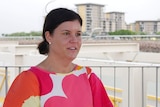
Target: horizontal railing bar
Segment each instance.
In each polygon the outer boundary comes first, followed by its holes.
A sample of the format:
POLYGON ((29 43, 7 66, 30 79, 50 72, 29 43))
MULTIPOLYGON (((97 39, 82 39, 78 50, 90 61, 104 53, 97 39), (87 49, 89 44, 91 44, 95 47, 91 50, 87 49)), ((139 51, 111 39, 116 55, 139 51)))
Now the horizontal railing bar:
MULTIPOLYGON (((160 65, 95 65, 93 66, 89 66, 92 67, 160 67, 160 65)), ((26 66, 24 65, 18 65, 12 66, 8 65, 10 66, 6 65, 2 65, 4 66, 0 65, 0 67, 32 67, 27 65, 26 66)))

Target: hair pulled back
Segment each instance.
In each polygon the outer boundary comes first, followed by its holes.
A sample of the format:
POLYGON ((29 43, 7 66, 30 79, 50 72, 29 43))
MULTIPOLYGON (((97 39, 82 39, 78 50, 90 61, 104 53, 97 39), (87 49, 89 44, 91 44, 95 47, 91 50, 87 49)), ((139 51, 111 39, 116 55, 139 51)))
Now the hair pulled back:
POLYGON ((50 34, 52 34, 57 27, 62 23, 66 21, 71 21, 78 20, 81 26, 82 26, 82 20, 80 16, 75 12, 71 10, 64 8, 59 8, 51 10, 45 18, 44 24, 43 26, 43 30, 42 34, 43 40, 38 46, 39 53, 42 54, 48 54, 49 50, 49 44, 46 39, 45 36, 45 32, 48 31, 49 31, 50 34))

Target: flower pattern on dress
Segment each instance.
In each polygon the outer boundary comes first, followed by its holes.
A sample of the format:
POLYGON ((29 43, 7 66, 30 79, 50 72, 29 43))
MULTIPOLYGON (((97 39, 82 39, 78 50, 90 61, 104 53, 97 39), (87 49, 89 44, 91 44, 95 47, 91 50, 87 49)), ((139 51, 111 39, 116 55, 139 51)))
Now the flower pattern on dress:
POLYGON ((40 103, 39 96, 30 96, 27 100, 26 99, 22 105, 22 107, 40 107, 40 103))

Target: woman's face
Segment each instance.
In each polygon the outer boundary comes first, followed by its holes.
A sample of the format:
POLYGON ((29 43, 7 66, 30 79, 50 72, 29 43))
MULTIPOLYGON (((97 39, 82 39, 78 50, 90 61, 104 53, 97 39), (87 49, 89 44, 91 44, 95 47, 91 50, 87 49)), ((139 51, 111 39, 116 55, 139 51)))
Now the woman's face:
POLYGON ((73 20, 75 21, 67 21, 62 23, 55 29, 53 34, 50 37, 50 42, 51 42, 49 50, 49 54, 52 55, 53 55, 54 59, 55 57, 57 58, 66 59, 66 58, 71 60, 75 59, 80 49, 81 45, 81 34, 82 34, 81 30, 81 26, 78 20, 73 20))

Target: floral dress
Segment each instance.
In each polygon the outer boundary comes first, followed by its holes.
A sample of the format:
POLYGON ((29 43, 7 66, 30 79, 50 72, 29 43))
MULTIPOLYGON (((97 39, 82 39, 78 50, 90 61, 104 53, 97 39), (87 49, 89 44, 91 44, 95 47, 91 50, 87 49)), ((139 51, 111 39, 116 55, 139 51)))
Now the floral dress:
POLYGON ((111 101, 110 101, 101 81, 100 80, 92 71, 89 67, 84 67, 77 65, 75 69, 72 72, 63 74, 51 72, 46 71, 35 66, 30 68, 29 70, 25 71, 18 75, 12 84, 8 92, 4 102, 3 107, 113 107, 111 101))

